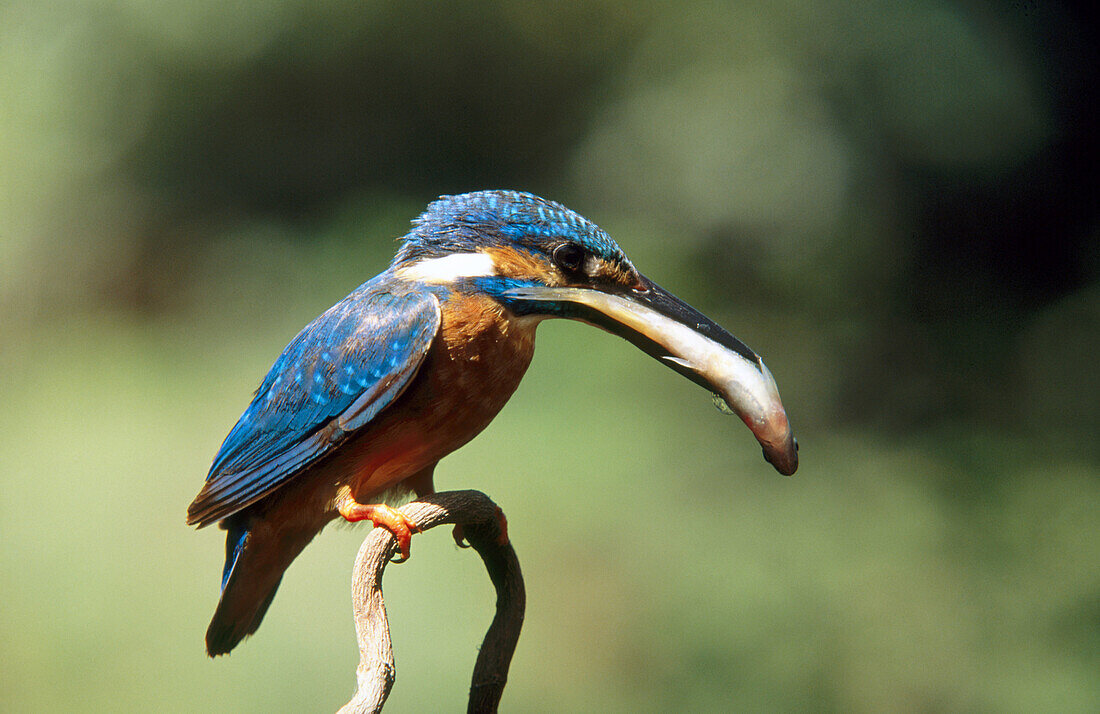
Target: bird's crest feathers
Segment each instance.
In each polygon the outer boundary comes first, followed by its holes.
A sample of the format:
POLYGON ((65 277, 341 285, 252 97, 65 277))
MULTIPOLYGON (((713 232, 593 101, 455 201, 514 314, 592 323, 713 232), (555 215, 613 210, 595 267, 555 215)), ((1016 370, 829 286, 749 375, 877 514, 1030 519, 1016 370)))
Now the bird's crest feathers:
POLYGON ((592 254, 610 261, 626 263, 627 258, 617 243, 595 224, 561 204, 529 193, 496 190, 441 197, 430 205, 413 223, 413 228, 403 239, 403 244, 394 261, 395 265, 407 264, 413 261, 444 256, 456 252, 468 252, 472 247, 497 245, 503 240, 514 246, 536 250, 549 241, 561 239, 579 243, 592 254))

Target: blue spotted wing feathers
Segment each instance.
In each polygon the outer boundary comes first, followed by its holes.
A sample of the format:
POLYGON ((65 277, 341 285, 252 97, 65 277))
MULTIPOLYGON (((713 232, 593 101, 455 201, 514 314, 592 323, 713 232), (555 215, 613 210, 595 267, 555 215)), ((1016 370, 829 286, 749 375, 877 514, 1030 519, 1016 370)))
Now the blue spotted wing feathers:
POLYGON ((431 293, 417 292, 385 273, 365 284, 306 326, 284 350, 261 384, 253 400, 218 451, 204 487, 188 510, 188 523, 203 526, 221 520, 264 497, 344 442, 351 434, 364 427, 402 392, 418 369, 439 327, 440 315, 438 300, 431 293))

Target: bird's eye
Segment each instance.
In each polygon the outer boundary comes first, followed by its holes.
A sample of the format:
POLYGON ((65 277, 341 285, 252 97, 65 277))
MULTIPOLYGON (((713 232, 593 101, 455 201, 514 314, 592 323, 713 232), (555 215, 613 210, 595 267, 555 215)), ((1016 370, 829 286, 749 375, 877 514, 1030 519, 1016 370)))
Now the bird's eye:
POLYGON ((553 250, 553 261, 559 268, 566 272, 574 273, 579 271, 583 265, 586 257, 586 253, 585 249, 576 243, 568 242, 560 245, 553 250))

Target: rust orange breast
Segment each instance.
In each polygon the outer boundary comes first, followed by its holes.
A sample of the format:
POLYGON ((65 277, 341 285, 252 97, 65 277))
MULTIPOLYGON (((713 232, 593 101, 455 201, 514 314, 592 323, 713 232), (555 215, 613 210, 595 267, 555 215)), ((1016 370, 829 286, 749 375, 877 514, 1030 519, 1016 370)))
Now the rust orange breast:
POLYGON ((490 423, 515 391, 533 356, 536 321, 512 316, 491 298, 457 295, 442 303, 440 330, 420 370, 408 389, 347 449, 350 460, 346 482, 359 502, 368 502, 371 496, 394 486, 472 439, 490 423))

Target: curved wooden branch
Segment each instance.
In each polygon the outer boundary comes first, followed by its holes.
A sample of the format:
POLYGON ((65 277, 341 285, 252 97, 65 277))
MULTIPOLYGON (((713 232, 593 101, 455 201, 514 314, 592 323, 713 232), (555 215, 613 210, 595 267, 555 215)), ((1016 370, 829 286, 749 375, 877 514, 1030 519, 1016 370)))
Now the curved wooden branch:
MULTIPOLYGON (((518 640, 524 616, 525 592, 518 560, 510 543, 500 544, 503 516, 499 508, 482 492, 469 490, 437 493, 407 504, 400 509, 422 531, 447 523, 461 524, 466 539, 481 556, 497 592, 496 613, 482 644, 474 669, 467 712, 495 712, 506 683, 508 668, 518 640)), ((360 662, 357 669, 358 691, 349 703, 340 709, 340 714, 380 712, 395 680, 395 668, 388 623, 381 588, 382 576, 386 565, 397 551, 396 539, 385 529, 375 528, 368 534, 357 556, 352 586, 354 616, 360 652, 360 662)))

